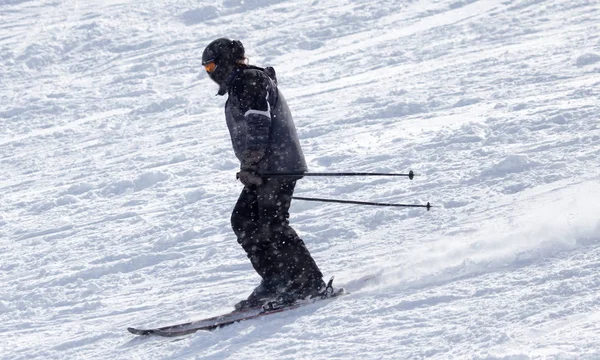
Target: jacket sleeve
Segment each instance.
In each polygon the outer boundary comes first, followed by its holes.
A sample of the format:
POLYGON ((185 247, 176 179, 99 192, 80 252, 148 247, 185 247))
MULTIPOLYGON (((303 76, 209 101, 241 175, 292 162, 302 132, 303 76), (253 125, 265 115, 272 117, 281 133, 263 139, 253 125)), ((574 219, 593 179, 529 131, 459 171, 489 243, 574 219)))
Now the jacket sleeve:
POLYGON ((269 102, 269 87, 271 86, 265 74, 257 71, 249 71, 244 75, 242 91, 239 95, 241 110, 244 115, 247 126, 246 154, 248 165, 253 165, 259 162, 264 155, 268 146, 271 123, 271 108, 269 102))

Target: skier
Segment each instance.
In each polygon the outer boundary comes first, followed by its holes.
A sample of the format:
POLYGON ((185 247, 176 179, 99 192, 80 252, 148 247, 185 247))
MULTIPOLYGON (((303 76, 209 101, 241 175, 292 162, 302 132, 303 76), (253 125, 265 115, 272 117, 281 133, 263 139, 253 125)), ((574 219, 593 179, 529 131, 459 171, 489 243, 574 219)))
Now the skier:
POLYGON ((218 95, 229 94, 225 106, 225 116, 235 154, 241 164, 237 177, 244 186, 231 216, 231 225, 239 243, 245 251, 253 267, 262 278, 261 282, 248 297, 235 305, 238 310, 259 306, 270 300, 281 297, 287 301, 318 296, 327 290, 322 274, 303 241, 289 224, 289 209, 296 181, 308 170, 288 105, 277 86, 276 74, 272 67, 261 68, 247 64, 244 47, 240 41, 220 38, 211 42, 203 52, 202 63, 209 77, 219 85, 218 95), (268 172, 299 173, 298 177, 263 177, 259 174, 268 172))

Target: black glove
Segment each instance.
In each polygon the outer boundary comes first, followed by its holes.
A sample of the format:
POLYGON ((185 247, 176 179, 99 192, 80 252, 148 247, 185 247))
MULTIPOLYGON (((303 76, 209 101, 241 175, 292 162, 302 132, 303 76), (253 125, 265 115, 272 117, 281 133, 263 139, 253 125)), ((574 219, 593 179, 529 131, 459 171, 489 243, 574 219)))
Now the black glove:
POLYGON ((250 186, 254 185, 258 186, 263 184, 263 181, 261 177, 255 173, 256 172, 243 170, 236 174, 236 178, 239 179, 242 184, 246 186, 250 186))

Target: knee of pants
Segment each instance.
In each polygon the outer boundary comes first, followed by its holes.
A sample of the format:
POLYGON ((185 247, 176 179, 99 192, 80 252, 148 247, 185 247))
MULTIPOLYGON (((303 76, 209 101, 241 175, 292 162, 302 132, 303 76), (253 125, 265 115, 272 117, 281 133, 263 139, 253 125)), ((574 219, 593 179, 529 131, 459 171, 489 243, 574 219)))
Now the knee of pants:
POLYGON ((253 221, 249 218, 234 212, 231 217, 230 221, 232 229, 238 238, 244 237, 248 234, 252 233, 256 226, 253 221))

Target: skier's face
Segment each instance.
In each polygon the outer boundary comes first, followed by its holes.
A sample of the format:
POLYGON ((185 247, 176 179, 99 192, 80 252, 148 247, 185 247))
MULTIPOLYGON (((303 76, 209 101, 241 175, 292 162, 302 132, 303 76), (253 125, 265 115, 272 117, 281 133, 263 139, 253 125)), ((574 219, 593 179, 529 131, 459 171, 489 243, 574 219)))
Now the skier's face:
POLYGON ((225 65, 218 65, 214 63, 210 63, 216 65, 212 66, 211 65, 212 71, 207 71, 207 72, 209 76, 213 81, 219 85, 223 85, 225 81, 230 72, 227 68, 229 67, 225 65))
POLYGON ((219 90, 218 94, 223 95, 226 91, 226 80, 229 75, 233 70, 233 66, 224 64, 219 64, 215 61, 204 64, 204 67, 208 75, 215 83, 219 85, 219 90))

